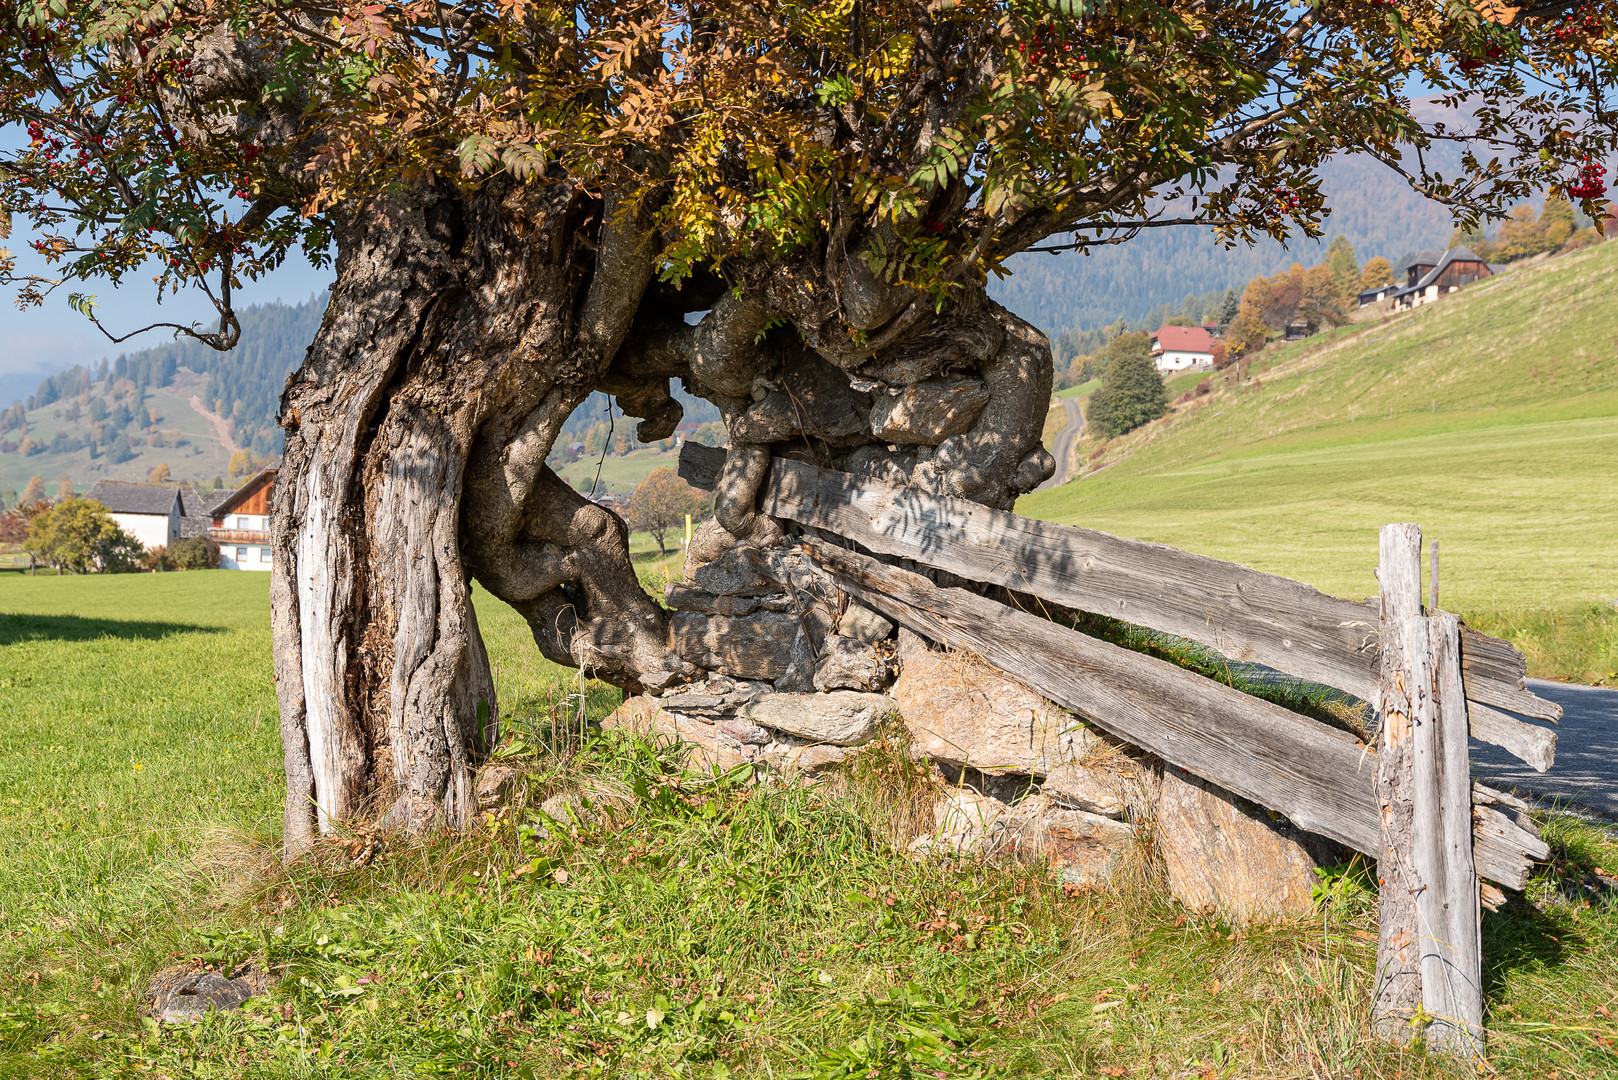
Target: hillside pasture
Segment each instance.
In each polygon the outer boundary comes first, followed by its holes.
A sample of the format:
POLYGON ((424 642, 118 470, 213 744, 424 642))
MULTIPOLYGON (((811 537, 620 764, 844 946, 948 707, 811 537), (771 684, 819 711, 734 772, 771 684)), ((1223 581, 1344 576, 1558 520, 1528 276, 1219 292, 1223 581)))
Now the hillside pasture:
MULTIPOLYGON (((190 397, 206 398, 208 377, 182 370, 167 386, 146 390, 140 407, 156 411, 159 430, 172 433, 162 446, 149 446, 147 434, 135 424, 124 430, 119 436, 139 435, 131 460, 111 464, 104 450, 92 459, 88 448, 60 454, 47 450, 26 456, 18 452, 0 453, 0 491, 11 487, 20 492, 32 475, 44 478, 48 493, 54 494, 58 477, 65 471, 83 493, 98 479, 143 480, 156 465, 168 464, 172 480, 191 480, 205 484, 226 472, 230 454, 211 422, 192 409, 190 397)), ((67 419, 68 401, 59 401, 27 413, 29 435, 48 444, 58 431, 87 441, 93 424, 87 411, 81 410, 78 419, 67 419)), ((11 431, 4 438, 19 442, 19 431, 11 431)))
POLYGON ((1078 451, 1090 470, 1081 480, 1019 500, 1018 512, 1172 545, 1304 580, 1330 593, 1356 598, 1374 594, 1377 529, 1389 521, 1416 521, 1441 547, 1442 605, 1519 642, 1541 676, 1598 680, 1618 671, 1618 640, 1600 626, 1618 592, 1618 502, 1613 496, 1612 462, 1618 461, 1618 329, 1609 299, 1618 283, 1618 245, 1605 245, 1500 277, 1416 311, 1259 353, 1243 385, 1216 376, 1217 392, 1180 407, 1171 416, 1109 443, 1088 438, 1078 451), (1529 628, 1562 625, 1561 640, 1584 642, 1568 651, 1529 628))

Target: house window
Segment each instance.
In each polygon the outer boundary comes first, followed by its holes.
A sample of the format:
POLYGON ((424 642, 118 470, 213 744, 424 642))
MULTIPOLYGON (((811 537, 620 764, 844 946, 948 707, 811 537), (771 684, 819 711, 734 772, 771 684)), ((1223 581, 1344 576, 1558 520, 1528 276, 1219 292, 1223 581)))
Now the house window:
POLYGON ((237 529, 243 530, 248 529, 247 518, 243 516, 238 516, 236 520, 236 525, 237 529))
POLYGON ((262 563, 267 563, 271 561, 271 553, 269 548, 259 548, 259 561, 262 563))
POLYGON ((245 562, 247 557, 247 548, 242 546, 235 547, 235 560, 239 563, 245 562))

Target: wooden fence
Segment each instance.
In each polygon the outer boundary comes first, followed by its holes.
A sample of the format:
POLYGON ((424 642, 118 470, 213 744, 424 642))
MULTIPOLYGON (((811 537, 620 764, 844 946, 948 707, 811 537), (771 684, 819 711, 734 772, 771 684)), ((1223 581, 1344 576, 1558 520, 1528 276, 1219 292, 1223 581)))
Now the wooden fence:
MULTIPOLYGON (((1467 735, 1505 748, 1541 772, 1554 760, 1555 732, 1511 715, 1555 722, 1561 709, 1524 688, 1524 658, 1506 642, 1476 633, 1447 613, 1422 610, 1420 586, 1420 531, 1411 524, 1383 529, 1379 567, 1382 597, 1362 603, 1329 596, 1299 582, 1168 547, 1048 522, 776 457, 759 497, 762 512, 803 526, 803 547, 849 594, 932 641, 971 651, 1126 742, 1377 860, 1382 900, 1375 1018, 1391 1036, 1425 1015, 1429 1042, 1461 1052, 1474 1052, 1481 1040, 1479 901, 1494 907, 1504 896, 1486 881, 1518 891, 1549 852, 1520 801, 1470 780, 1467 735), (1371 702, 1380 717, 1378 745, 1158 658, 1116 646, 1034 613, 1040 602, 1117 619, 1206 645, 1234 661, 1254 662, 1371 702), (943 572, 941 580, 1002 586, 1014 606, 879 560, 866 553, 895 557, 943 572)), ((696 487, 712 489, 725 452, 687 443, 679 473, 696 487)))

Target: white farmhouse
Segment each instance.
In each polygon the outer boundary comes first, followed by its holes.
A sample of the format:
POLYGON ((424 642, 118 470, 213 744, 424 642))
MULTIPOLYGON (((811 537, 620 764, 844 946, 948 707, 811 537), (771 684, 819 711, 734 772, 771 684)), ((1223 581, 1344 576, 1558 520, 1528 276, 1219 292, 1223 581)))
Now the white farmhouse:
POLYGON ((1212 367, 1214 354, 1214 343, 1209 331, 1202 327, 1164 325, 1151 338, 1151 356, 1159 372, 1175 372, 1212 367))
POLYGON ((133 536, 148 550, 168 546, 181 537, 182 504, 179 487, 167 485, 100 480, 95 484, 88 497, 104 506, 110 518, 123 530, 133 536))

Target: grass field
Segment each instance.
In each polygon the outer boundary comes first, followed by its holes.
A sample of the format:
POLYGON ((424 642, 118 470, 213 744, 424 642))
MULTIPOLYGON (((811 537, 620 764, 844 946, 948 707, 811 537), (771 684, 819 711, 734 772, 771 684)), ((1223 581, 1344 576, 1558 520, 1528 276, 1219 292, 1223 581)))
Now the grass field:
POLYGON ((1407 315, 1260 353, 1245 387, 1216 379, 1219 389, 1154 424, 1106 444, 1089 438, 1078 451, 1093 471, 1078 481, 1019 500, 1018 512, 1178 546, 1307 581, 1328 592, 1356 598, 1373 594, 1378 529, 1386 521, 1415 521, 1441 546, 1442 603, 1481 627, 1510 637, 1528 652, 1539 675, 1595 681, 1618 673, 1618 500, 1612 472, 1618 453, 1618 322, 1609 300, 1618 281, 1618 245, 1605 245, 1499 278, 1407 315))
MULTIPOLYGON (((339 837, 289 872, 275 858, 281 789, 264 575, 202 572, 118 577, 0 577, 0 1078, 657 1077, 1353 1077, 1382 1080, 1464 1075, 1445 1063, 1370 1041, 1365 1022, 1376 927, 1369 895, 1349 876, 1331 877, 1333 901, 1316 921, 1243 931, 1179 912, 1149 873, 1111 891, 1071 894, 1019 865, 917 862, 903 854, 905 810, 933 789, 902 756, 879 747, 853 775, 814 790, 759 788, 741 778, 681 778, 670 748, 603 738, 564 758, 538 752, 556 720, 601 716, 618 694, 539 660, 520 619, 504 606, 477 598, 512 738, 506 759, 531 771, 535 798, 570 786, 611 811, 605 821, 541 840, 522 807, 461 837, 417 847, 394 842, 365 862, 339 837), (285 976, 270 996, 192 1027, 158 1031, 137 1018, 137 996, 153 970, 192 957, 223 966, 252 956, 285 976)), ((1546 826, 1559 856, 1528 894, 1484 919, 1492 1075, 1555 1080, 1612 1075, 1617 1068, 1618 910, 1564 892, 1561 874, 1618 862, 1614 837, 1554 816, 1546 826)))
POLYGON ((646 476, 659 467, 677 468, 678 454, 674 452, 643 448, 621 456, 608 455, 605 459, 587 456, 556 469, 557 474, 577 490, 587 490, 599 471, 600 482, 607 492, 629 494, 646 476))

